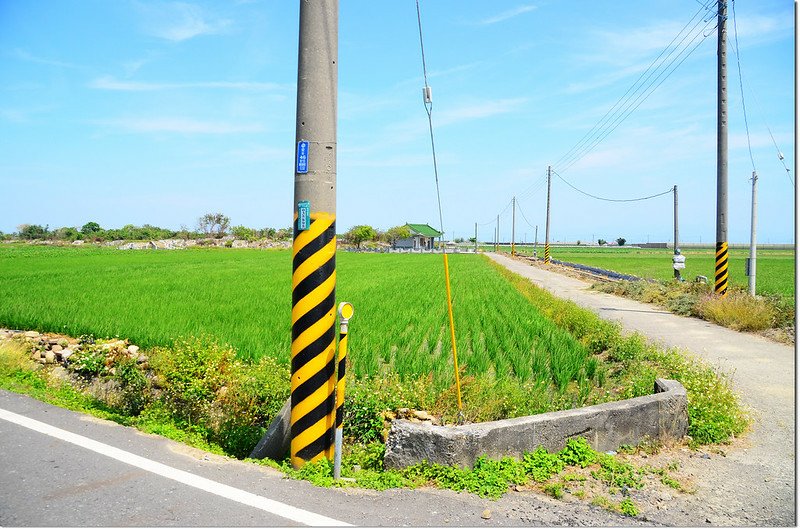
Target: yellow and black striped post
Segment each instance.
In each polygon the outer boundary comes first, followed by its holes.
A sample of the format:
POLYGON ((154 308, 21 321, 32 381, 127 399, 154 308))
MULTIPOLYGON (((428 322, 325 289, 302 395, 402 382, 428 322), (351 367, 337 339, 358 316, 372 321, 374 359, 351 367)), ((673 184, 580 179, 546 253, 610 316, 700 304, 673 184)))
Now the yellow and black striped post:
POLYGON ((549 243, 545 243, 544 256, 544 262, 546 263, 550 263, 550 247, 549 243))
POLYGON ((341 467, 343 428, 343 412, 345 396, 345 376, 346 372, 348 328, 350 318, 354 315, 354 309, 352 304, 348 302, 341 302, 338 307, 340 327, 337 367, 336 403, 335 422, 335 437, 334 448, 335 446, 333 476, 337 481, 340 477, 341 467))
POLYGON ((303 231, 296 231, 293 249, 292 304, 291 413, 291 458, 293 466, 300 467, 306 462, 332 456, 335 373, 335 285, 336 281, 335 260, 335 216, 318 212, 311 215, 310 229, 303 231))
POLYGON ((336 273, 335 264, 336 242, 336 127, 338 40, 338 0, 316 0, 312 2, 300 2, 296 135, 296 158, 294 196, 294 231, 292 277, 292 307, 290 457, 295 469, 322 458, 333 459, 335 404, 335 295, 336 273))
POLYGON ((728 283, 728 242, 717 242, 716 247, 715 272, 715 278, 714 289, 715 293, 724 297, 727 295, 728 283))

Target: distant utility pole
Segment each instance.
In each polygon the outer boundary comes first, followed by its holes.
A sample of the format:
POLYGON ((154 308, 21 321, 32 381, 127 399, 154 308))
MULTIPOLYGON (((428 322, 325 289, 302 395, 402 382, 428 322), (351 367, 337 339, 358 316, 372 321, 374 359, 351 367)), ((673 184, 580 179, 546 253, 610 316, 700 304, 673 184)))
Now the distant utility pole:
POLYGON ((726 57, 727 41, 726 23, 727 19, 727 0, 718 0, 718 95, 717 118, 717 195, 716 204, 717 212, 715 278, 714 289, 716 293, 724 297, 727 293, 728 283, 728 238, 727 227, 728 205, 728 132, 727 97, 727 61, 726 57))
POLYGON ((512 226, 511 249, 511 255, 514 256, 515 254, 515 220, 516 202, 516 198, 512 196, 512 226))
POLYGON ((476 222, 475 224, 474 235, 475 233, 474 238, 475 238, 474 243, 475 250, 477 253, 478 249, 478 223, 476 222))
MULTIPOLYGON (((679 235, 678 212, 678 194, 677 185, 674 185, 673 189, 674 197, 674 229, 673 250, 673 254, 676 255, 679 248, 679 235)), ((680 270, 675 268, 674 272, 674 276, 677 280, 681 277, 680 270)))
POLYGON ((500 239, 499 222, 499 215, 497 215, 496 229, 495 246, 495 252, 498 252, 500 239))
POLYGON ((296 161, 294 181, 294 227, 292 289, 291 400, 291 430, 290 453, 292 465, 298 469, 306 463, 326 458, 332 460, 335 424, 335 317, 336 152, 336 133, 338 61, 338 0, 319 0, 300 3, 296 123, 296 161))
POLYGON ((538 245, 538 225, 536 225, 535 228, 535 232, 534 251, 534 257, 538 256, 537 255, 538 245))
POLYGON ((545 242, 544 259, 545 263, 550 263, 550 243, 549 245, 550 237, 550 209, 551 179, 551 166, 548 165, 547 172, 547 191, 546 214, 546 223, 545 242))
POLYGON ((749 292, 751 296, 756 296, 756 237, 757 215, 757 184, 758 176, 754 169, 752 180, 752 194, 751 217, 750 253, 747 267, 749 279, 749 292))

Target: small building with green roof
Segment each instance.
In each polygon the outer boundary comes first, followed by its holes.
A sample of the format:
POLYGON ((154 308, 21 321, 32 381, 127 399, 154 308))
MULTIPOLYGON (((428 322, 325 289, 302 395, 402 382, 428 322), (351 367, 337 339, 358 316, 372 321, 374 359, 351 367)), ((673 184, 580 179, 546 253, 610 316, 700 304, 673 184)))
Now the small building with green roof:
POLYGON ((416 224, 406 223, 405 226, 409 229, 411 236, 407 238, 396 240, 394 247, 400 249, 423 250, 432 250, 435 248, 434 243, 435 238, 439 237, 443 234, 428 224, 416 224))

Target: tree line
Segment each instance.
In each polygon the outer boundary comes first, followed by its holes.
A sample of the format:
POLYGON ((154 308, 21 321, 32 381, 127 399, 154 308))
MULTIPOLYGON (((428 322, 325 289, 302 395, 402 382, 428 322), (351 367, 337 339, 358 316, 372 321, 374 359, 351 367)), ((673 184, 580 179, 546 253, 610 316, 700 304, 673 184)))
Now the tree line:
POLYGON ((119 228, 103 228, 98 222, 90 221, 79 227, 65 227, 50 229, 49 225, 27 224, 18 225, 16 232, 7 234, 0 231, 0 240, 49 240, 71 242, 78 240, 97 242, 120 240, 201 239, 210 238, 222 238, 227 236, 250 241, 262 239, 279 240, 290 240, 292 236, 292 228, 271 228, 255 229, 241 225, 231 226, 230 218, 221 213, 208 213, 199 218, 196 223, 196 227, 192 229, 182 226, 180 230, 173 230, 147 224, 140 226, 129 224, 119 228))
MULTIPOLYGON (((173 230, 147 224, 140 226, 129 224, 119 228, 103 228, 98 222, 90 221, 80 227, 63 227, 52 229, 48 225, 28 224, 19 225, 16 232, 7 234, 0 231, 0 240, 48 240, 70 242, 81 240, 89 242, 97 242, 121 240, 199 239, 214 238, 219 239, 230 236, 236 239, 251 241, 265 239, 277 241, 291 240, 293 236, 292 227, 255 229, 240 225, 231 226, 230 218, 222 213, 208 213, 198 218, 194 230, 182 225, 180 230, 173 230)), ((355 225, 339 237, 342 241, 360 248, 363 242, 380 242, 393 244, 398 240, 411 237, 410 229, 406 226, 396 226, 384 231, 368 225, 355 225)))

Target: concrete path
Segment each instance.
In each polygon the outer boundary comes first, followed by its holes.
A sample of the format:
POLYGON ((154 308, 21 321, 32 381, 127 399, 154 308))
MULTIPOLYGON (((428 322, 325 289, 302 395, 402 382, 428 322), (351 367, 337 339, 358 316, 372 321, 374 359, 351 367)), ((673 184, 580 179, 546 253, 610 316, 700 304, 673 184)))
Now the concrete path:
POLYGON ((697 469, 699 490, 693 497, 698 508, 709 508, 709 521, 715 525, 794 525, 796 520, 795 491, 795 397, 796 369, 794 348, 755 335, 733 331, 698 319, 674 315, 658 307, 595 291, 589 289, 589 283, 499 254, 487 254, 491 259, 561 298, 568 299, 595 312, 602 318, 619 322, 626 331, 637 332, 666 347, 675 347, 689 351, 729 375, 744 404, 752 410, 754 428, 744 438, 749 447, 738 443, 717 464, 697 469))

